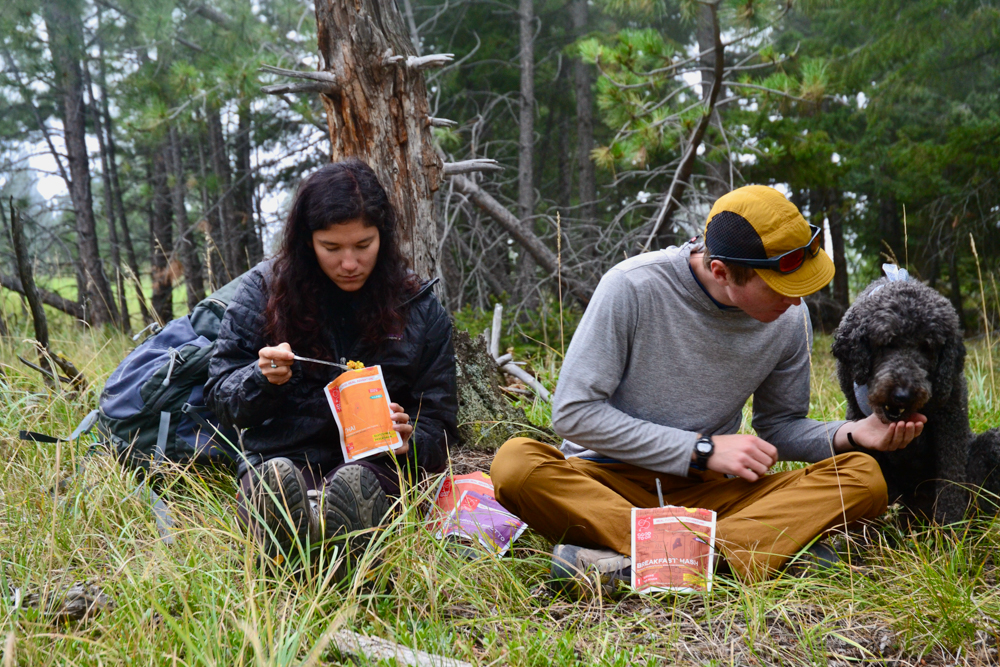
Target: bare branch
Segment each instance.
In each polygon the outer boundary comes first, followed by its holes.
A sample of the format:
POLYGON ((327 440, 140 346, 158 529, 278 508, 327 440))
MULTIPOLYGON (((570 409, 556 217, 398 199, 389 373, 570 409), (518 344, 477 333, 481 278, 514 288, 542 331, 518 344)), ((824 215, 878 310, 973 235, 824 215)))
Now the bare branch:
POLYGON ((510 362, 505 364, 501 368, 502 371, 519 379, 527 385, 540 397, 547 402, 551 402, 551 396, 547 389, 543 386, 533 377, 527 372, 510 362))
POLYGON ((324 71, 316 71, 312 72, 286 69, 268 65, 261 65, 258 71, 295 78, 304 79, 323 82, 331 86, 338 85, 338 80, 332 73, 324 71))
MULTIPOLYGON (((503 227, 507 234, 522 246, 536 260, 537 264, 554 277, 558 274, 557 258, 532 231, 521 225, 521 221, 500 203, 471 180, 457 173, 451 177, 456 189, 503 227)), ((592 288, 575 278, 568 276, 563 272, 561 278, 565 287, 584 307, 589 301, 593 292, 592 288)))
POLYGON ((261 87, 262 92, 272 95, 281 95, 289 93, 320 93, 329 94, 335 91, 335 87, 318 82, 312 83, 291 83, 267 85, 261 87))
MULTIPOLYGON (((83 308, 77 303, 64 298, 56 294, 37 287, 42 302, 79 320, 84 320, 83 308)), ((25 292, 20 279, 11 275, 0 273, 0 287, 6 288, 23 295, 25 292)))
POLYGON ((447 176, 485 171, 502 171, 503 168, 496 160, 481 158, 456 162, 445 162, 443 168, 443 175, 447 176))
POLYGON ((432 54, 424 56, 409 56, 406 60, 406 65, 409 69, 420 70, 442 67, 451 62, 454 58, 454 54, 432 54))
POLYGON ((439 118, 430 116, 427 116, 427 124, 432 127, 444 127, 448 128, 457 126, 458 125, 457 121, 452 120, 443 118, 439 118))
POLYGON ((669 220, 679 205, 681 196, 686 188, 694 166, 698 148, 711 121, 721 88, 724 71, 724 47, 721 38, 716 4, 709 4, 713 23, 715 58, 715 72, 707 103, 708 108, 693 131, 680 164, 675 172, 669 189, 651 231, 642 248, 642 252, 646 252, 661 228, 665 220, 669 220))

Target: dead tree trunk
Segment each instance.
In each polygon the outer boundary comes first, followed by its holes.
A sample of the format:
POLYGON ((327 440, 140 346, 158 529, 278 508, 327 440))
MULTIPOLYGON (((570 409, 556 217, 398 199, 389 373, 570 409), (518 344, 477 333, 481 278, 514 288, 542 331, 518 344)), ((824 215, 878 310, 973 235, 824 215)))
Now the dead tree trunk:
POLYGON ((35 334, 35 339, 41 351, 47 349, 49 344, 49 337, 46 317, 40 296, 35 284, 30 260, 27 249, 27 243, 24 237, 23 221, 11 198, 9 205, 11 240, 12 238, 16 266, 22 287, 22 292, 29 305, 32 317, 35 334))
POLYGON ((86 126, 82 76, 80 63, 84 55, 82 26, 77 6, 67 0, 46 0, 42 7, 61 101, 65 140, 70 179, 70 194, 74 209, 79 257, 83 269, 89 306, 87 310, 93 325, 100 325, 117 321, 112 309, 114 301, 101 262, 94 218, 88 154, 85 140, 86 126))
POLYGON ((398 214, 401 246, 413 269, 421 276, 436 275, 438 243, 432 195, 440 187, 443 165, 433 145, 425 82, 421 70, 442 65, 451 60, 449 55, 418 56, 409 38, 407 28, 393 0, 319 0, 315 3, 322 73, 303 73, 302 78, 312 79, 311 90, 322 93, 332 145, 331 158, 335 161, 351 157, 363 159, 374 169, 398 214))

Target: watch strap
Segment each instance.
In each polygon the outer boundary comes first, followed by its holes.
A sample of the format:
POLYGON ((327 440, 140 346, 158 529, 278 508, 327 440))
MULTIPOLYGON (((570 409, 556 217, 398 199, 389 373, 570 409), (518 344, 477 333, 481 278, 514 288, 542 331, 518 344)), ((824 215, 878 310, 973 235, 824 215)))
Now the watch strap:
POLYGON ((714 442, 712 441, 710 436, 701 436, 696 440, 695 449, 696 461, 690 465, 693 468, 700 471, 706 471, 708 459, 714 452, 714 442), (708 442, 712 448, 708 454, 704 454, 699 451, 698 445, 703 442, 708 442))

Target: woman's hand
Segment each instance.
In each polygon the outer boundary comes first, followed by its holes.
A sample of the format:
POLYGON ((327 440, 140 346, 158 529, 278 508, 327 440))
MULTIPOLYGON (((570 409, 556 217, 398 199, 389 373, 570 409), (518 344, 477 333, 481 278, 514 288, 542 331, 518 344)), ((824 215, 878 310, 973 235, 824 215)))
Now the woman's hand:
POLYGON ((290 345, 286 342, 274 347, 265 347, 260 350, 258 364, 264 377, 273 385, 283 385, 291 379, 292 375, 291 367, 294 361, 290 345))
POLYGON ((413 432, 413 428, 408 416, 400 405, 396 403, 390 403, 390 413, 394 430, 398 433, 403 442, 402 446, 392 451, 397 456, 401 456, 407 454, 409 447, 409 439, 413 432))

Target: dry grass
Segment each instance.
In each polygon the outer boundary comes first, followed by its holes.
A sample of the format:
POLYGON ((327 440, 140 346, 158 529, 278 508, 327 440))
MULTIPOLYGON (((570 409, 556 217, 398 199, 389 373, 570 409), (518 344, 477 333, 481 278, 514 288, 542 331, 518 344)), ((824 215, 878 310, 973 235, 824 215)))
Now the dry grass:
MULTIPOLYGON (((29 349, 15 336, 0 343, 0 357, 6 376, 0 383, 0 641, 5 665, 298 665, 335 628, 344 627, 481 665, 614 665, 997 664, 1000 604, 993 558, 1000 547, 999 525, 982 519, 951 529, 903 525, 893 513, 861 532, 837 538, 852 555, 850 566, 799 580, 786 577, 748 587, 721 579, 710 596, 656 595, 574 603, 550 598, 545 587, 549 544, 529 530, 508 558, 467 560, 420 528, 422 488, 410 490, 393 525, 378 535, 353 580, 336 586, 331 575, 336 564, 326 557, 305 575, 260 568, 255 545, 246 539, 235 518, 232 480, 191 470, 173 473, 167 493, 178 522, 172 546, 160 542, 147 501, 133 492, 137 482, 107 457, 97 456, 55 496, 51 492, 56 482, 72 472, 88 445, 43 445, 18 441, 19 428, 64 434, 97 402, 96 389, 84 395, 46 394, 40 382, 17 367, 14 354, 29 349), (74 582, 87 582, 92 599, 103 593, 108 604, 94 603, 91 617, 79 622, 56 616, 67 590, 74 582)), ((128 349, 129 341, 66 328, 56 346, 80 364, 97 388, 128 349)), ((969 366, 971 418, 977 429, 1000 422, 1000 409, 989 389, 989 367, 984 347, 971 348, 969 366)), ((812 416, 831 420, 844 412, 825 338, 815 345, 812 416)), ((458 471, 488 467, 488 456, 459 452, 453 462, 458 471)), ((332 650, 322 650, 317 664, 340 664, 344 659, 332 650)), ((545 406, 532 406, 533 417, 545 419, 545 406)))

